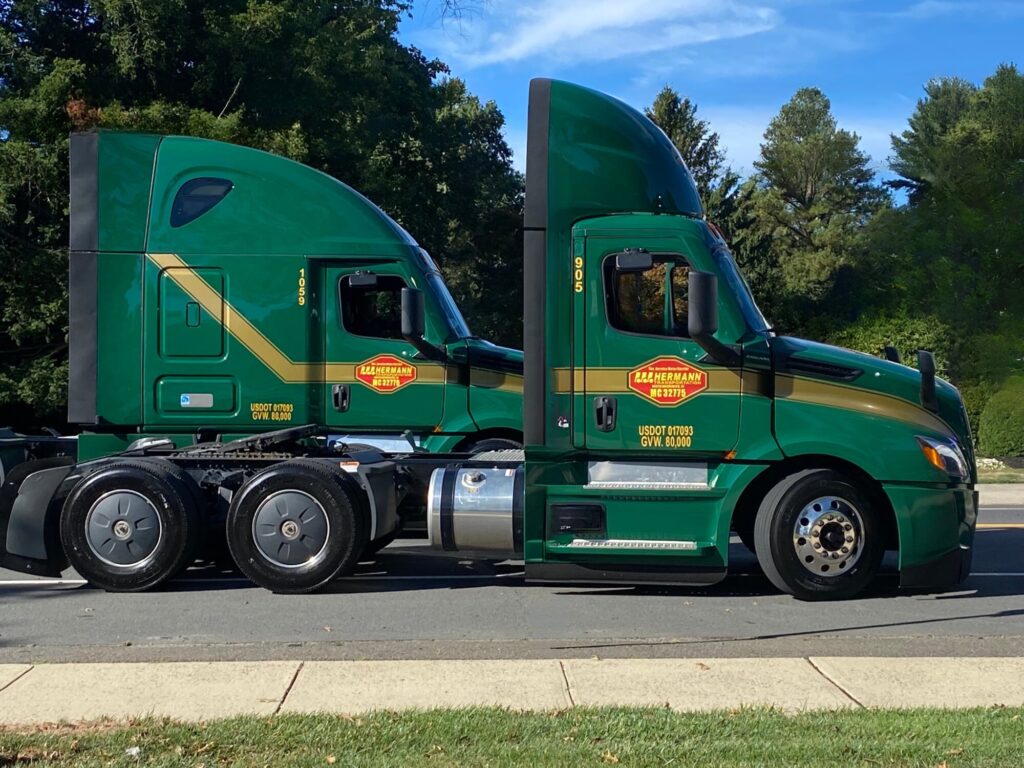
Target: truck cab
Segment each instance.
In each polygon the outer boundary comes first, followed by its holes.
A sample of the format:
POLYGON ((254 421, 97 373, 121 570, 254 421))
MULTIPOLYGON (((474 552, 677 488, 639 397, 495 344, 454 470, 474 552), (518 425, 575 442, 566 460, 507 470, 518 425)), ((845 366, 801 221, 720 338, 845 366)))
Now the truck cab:
POLYGON ((195 138, 103 132, 71 136, 71 362, 68 420, 86 427, 79 444, 81 459, 119 451, 141 436, 170 434, 181 445, 213 435, 238 436, 300 424, 317 423, 340 439, 407 447, 409 439, 431 451, 467 448, 496 437, 518 445, 521 432, 521 354, 473 337, 433 260, 408 233, 358 192, 329 176, 290 160, 241 146, 195 138), (425 297, 425 330, 420 340, 402 337, 399 296, 403 287, 419 288, 425 297))
POLYGON ((740 533, 776 586, 803 597, 841 597, 859 592, 877 572, 885 550, 898 550, 903 585, 955 583, 968 571, 977 503, 971 434, 959 393, 924 364, 921 371, 859 353, 775 334, 759 310, 720 232, 706 220, 692 179, 676 148, 650 120, 614 98, 569 83, 541 79, 531 82, 527 166, 525 276, 526 307, 544 307, 544 312, 524 313, 526 470, 525 556, 528 579, 613 582, 708 583, 722 579, 728 567, 730 530, 740 533))

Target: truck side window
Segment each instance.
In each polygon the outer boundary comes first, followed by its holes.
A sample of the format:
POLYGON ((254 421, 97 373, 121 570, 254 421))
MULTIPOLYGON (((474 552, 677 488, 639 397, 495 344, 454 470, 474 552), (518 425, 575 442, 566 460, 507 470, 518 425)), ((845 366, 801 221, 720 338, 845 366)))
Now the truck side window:
POLYGON ((388 339, 401 339, 401 289, 407 286, 403 278, 393 275, 379 275, 374 285, 352 285, 351 276, 342 277, 339 284, 339 294, 342 323, 345 329, 354 335, 388 339))
POLYGON ((651 269, 641 272, 621 272, 615 269, 615 257, 606 258, 604 271, 607 314, 610 325, 617 329, 633 333, 687 337, 688 291, 688 265, 679 257, 658 255, 651 269))
POLYGON ((182 185, 176 194, 172 205, 170 219, 171 227, 177 228, 189 223, 207 212, 220 202, 233 188, 233 183, 228 179, 209 177, 202 177, 189 180, 182 185))

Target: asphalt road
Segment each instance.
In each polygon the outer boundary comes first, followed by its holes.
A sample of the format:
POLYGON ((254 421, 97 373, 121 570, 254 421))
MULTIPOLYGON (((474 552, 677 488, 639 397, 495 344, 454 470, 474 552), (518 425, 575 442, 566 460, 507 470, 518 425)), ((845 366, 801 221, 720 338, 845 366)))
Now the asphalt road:
POLYGON ((467 561, 456 553, 434 553, 420 540, 399 540, 324 595, 275 596, 232 574, 196 569, 159 591, 135 595, 108 594, 82 585, 72 572, 60 583, 0 570, 0 661, 401 658, 601 657, 623 656, 1024 655, 1024 508, 984 507, 978 533, 973 575, 955 592, 936 594, 898 592, 890 575, 869 598, 836 603, 801 603, 774 590, 742 547, 735 544, 735 569, 723 584, 701 589, 580 588, 525 585, 519 561, 467 561))

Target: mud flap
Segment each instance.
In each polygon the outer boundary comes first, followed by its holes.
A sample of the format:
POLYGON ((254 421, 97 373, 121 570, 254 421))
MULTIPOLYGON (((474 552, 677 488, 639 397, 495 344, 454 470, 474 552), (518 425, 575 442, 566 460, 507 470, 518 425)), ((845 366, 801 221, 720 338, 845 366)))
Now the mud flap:
POLYGON ((18 465, 11 470, 0 487, 0 567, 41 576, 59 576, 68 565, 60 544, 58 528, 60 509, 59 489, 74 467, 74 461, 68 456, 26 462, 18 465))

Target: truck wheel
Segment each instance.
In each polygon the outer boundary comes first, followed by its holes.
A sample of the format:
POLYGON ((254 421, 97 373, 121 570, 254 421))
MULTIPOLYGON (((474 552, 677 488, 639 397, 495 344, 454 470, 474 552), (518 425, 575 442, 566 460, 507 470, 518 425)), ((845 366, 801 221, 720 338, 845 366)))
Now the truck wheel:
POLYGON ((368 531, 367 522, 353 482, 344 472, 331 466, 309 461, 289 461, 262 471, 247 482, 232 500, 227 519, 227 540, 233 559, 240 570, 257 585, 278 593, 305 593, 314 591, 354 568, 367 543, 368 531))
POLYGON ((88 476, 73 489, 64 504, 60 520, 60 539, 71 566, 93 585, 112 592, 135 592, 153 588, 185 569, 195 559, 201 527, 193 482, 181 469, 166 461, 125 460, 107 466, 88 476))
POLYGON ((472 454, 481 453, 491 451, 514 450, 522 450, 523 444, 514 440, 506 438, 485 438, 472 443, 465 448, 465 452, 472 454))
POLYGON ((878 508, 847 476, 832 470, 818 469, 799 472, 784 479, 769 492, 759 507, 754 530, 754 541, 758 560, 765 574, 776 587, 802 600, 840 599, 852 597, 865 589, 878 573, 884 552, 878 508))

